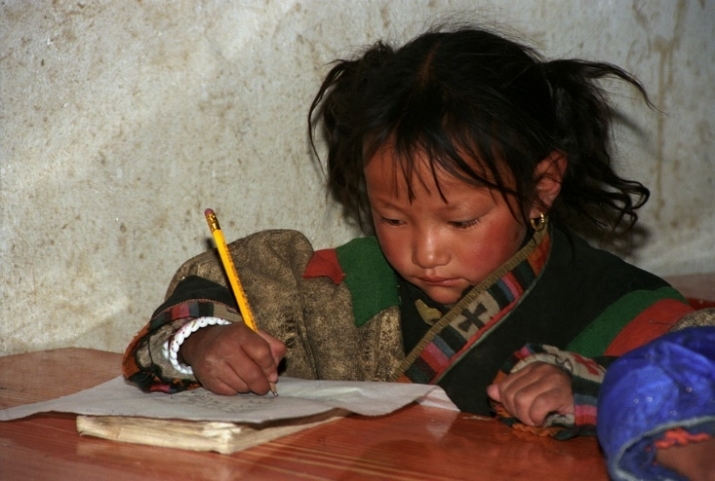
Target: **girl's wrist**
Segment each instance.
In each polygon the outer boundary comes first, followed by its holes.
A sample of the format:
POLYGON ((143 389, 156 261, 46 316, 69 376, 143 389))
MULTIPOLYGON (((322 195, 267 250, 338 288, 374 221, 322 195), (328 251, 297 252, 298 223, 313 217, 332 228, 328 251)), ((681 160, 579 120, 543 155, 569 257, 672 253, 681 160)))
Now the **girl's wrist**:
POLYGON ((164 349, 164 353, 170 362, 173 368, 183 374, 193 376, 192 362, 190 361, 193 357, 191 354, 193 346, 199 343, 200 339, 206 334, 207 329, 213 326, 226 325, 232 322, 221 318, 213 317, 202 317, 193 320, 181 327, 165 344, 164 349))

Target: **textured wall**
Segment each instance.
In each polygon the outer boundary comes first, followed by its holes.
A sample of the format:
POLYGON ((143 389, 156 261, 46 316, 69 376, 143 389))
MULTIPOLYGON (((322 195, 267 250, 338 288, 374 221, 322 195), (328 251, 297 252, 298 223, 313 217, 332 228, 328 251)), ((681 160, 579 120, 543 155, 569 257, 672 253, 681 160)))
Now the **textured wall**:
POLYGON ((443 18, 476 19, 508 26, 522 32, 549 56, 580 56, 617 62, 640 76, 665 114, 652 113, 633 101, 633 92, 616 91, 616 100, 635 122, 641 133, 618 131, 620 153, 625 171, 643 179, 653 190, 653 200, 643 212, 644 223, 654 234, 633 261, 661 274, 715 270, 714 118, 715 80, 715 1, 523 1, 517 2, 384 0, 166 1, 40 1, 10 0, 0 3, 0 308, 0 355, 70 345, 121 351, 160 300, 171 274, 183 260, 206 249, 209 234, 202 213, 207 206, 216 209, 229 239, 270 227, 300 228, 320 247, 342 242, 352 235, 336 208, 325 201, 320 177, 310 160, 306 139, 306 111, 327 62, 381 38, 404 40, 443 18))

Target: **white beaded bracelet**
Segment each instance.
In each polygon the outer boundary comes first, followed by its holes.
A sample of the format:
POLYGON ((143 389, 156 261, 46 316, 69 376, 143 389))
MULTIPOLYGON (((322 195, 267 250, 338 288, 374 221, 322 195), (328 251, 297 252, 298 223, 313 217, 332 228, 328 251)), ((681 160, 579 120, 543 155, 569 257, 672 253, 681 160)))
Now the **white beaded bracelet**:
POLYGON ((225 319, 214 317, 202 317, 193 320, 181 327, 170 340, 165 343, 163 347, 163 353, 169 360, 173 368, 179 372, 193 377, 193 369, 189 366, 182 364, 178 359, 178 353, 180 348, 183 343, 191 334, 204 327, 212 325, 226 325, 232 322, 225 319))

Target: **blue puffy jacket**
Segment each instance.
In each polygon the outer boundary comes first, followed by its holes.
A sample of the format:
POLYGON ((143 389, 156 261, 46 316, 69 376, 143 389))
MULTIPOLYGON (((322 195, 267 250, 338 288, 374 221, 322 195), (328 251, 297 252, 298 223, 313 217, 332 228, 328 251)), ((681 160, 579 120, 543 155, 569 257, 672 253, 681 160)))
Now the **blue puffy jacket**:
POLYGON ((672 471, 655 464, 655 449, 652 445, 669 430, 678 427, 693 433, 707 433, 715 436, 715 326, 689 328, 668 334, 624 355, 612 364, 607 373, 599 395, 598 408, 597 434, 607 460, 609 473, 616 480, 657 479, 684 479, 672 471))

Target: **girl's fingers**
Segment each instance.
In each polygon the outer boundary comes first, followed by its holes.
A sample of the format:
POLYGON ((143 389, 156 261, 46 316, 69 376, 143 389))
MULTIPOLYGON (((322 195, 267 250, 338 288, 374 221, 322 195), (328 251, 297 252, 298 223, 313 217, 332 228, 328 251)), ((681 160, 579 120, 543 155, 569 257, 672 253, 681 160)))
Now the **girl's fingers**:
POLYGON ((498 384, 490 385, 487 390, 487 394, 493 399, 501 403, 508 412, 523 423, 530 426, 539 426, 543 425, 547 416, 555 411, 565 414, 573 411, 573 395, 571 389, 571 382, 569 374, 557 367, 549 364, 537 362, 526 366, 521 370, 508 376, 498 384))
POLYGON ((258 333, 269 345, 276 366, 280 363, 285 356, 287 351, 285 344, 264 331, 260 330, 259 329, 258 333))

